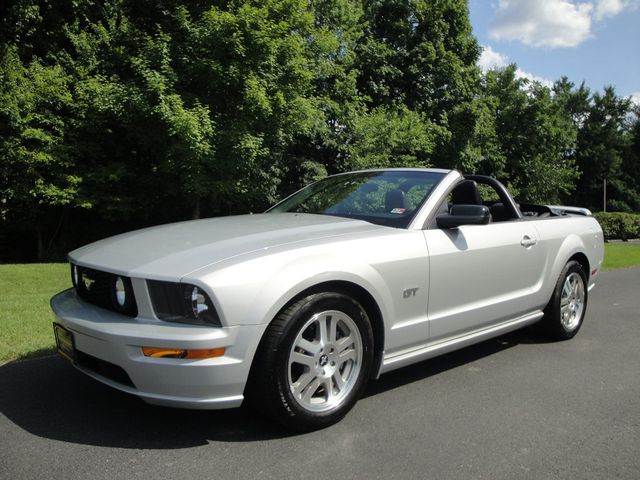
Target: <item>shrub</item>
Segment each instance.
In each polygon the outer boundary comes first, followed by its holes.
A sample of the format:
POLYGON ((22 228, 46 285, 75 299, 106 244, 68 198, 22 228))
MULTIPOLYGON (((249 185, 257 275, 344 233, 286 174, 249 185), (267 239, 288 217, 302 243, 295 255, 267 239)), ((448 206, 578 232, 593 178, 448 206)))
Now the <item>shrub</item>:
POLYGON ((625 213, 619 212, 598 212, 593 214, 600 224, 603 231, 605 240, 616 239, 620 239, 624 241, 634 238, 640 238, 640 214, 625 213))

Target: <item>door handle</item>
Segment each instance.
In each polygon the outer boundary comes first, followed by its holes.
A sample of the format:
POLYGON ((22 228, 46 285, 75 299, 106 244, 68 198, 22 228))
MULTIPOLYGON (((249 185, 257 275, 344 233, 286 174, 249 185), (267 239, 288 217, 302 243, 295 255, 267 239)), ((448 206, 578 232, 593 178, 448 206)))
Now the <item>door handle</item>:
POLYGON ((528 248, 537 244, 537 240, 527 235, 525 235, 522 239, 520 243, 523 247, 528 248))

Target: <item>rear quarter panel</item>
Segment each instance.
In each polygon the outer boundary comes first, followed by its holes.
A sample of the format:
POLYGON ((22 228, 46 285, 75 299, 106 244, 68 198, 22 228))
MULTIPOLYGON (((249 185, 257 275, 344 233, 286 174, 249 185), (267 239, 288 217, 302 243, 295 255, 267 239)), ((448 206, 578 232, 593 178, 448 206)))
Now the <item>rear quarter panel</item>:
POLYGON ((539 235, 540 241, 545 243, 546 251, 546 260, 541 287, 535 298, 535 302, 539 308, 544 308, 551 297, 556 283, 562 269, 571 258, 577 254, 584 254, 587 258, 590 270, 585 272, 588 278, 588 285, 590 289, 594 286, 602 265, 604 254, 603 233, 596 219, 590 216, 572 215, 560 217, 552 217, 536 220, 524 220, 533 223, 539 235))

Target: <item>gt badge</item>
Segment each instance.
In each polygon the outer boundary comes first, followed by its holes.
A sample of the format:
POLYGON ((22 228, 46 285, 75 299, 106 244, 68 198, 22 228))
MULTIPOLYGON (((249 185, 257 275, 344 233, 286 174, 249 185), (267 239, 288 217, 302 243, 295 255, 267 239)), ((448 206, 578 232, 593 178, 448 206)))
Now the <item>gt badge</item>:
POLYGON ((408 299, 406 298, 415 297, 416 295, 417 290, 418 292, 418 288, 408 288, 403 290, 403 298, 408 299))

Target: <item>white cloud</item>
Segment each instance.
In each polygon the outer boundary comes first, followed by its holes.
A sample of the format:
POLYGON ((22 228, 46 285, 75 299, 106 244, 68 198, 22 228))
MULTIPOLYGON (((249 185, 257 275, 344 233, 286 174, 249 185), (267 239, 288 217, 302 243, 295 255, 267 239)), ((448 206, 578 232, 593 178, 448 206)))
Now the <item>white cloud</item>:
POLYGON ((478 61, 478 65, 483 72, 493 69, 498 69, 506 67, 509 64, 507 56, 493 50, 491 46, 482 46, 483 50, 478 61))
POLYGON ((633 92, 630 96, 630 98, 631 102, 640 107, 640 91, 636 92, 633 92))
POLYGON ((624 9, 624 4, 623 0, 597 0, 595 7, 595 11, 594 15, 596 19, 602 19, 608 17, 614 16, 620 13, 624 9))
POLYGON ((499 0, 497 11, 489 29, 490 36, 497 40, 517 40, 527 45, 538 47, 546 46, 551 47, 573 47, 578 45, 589 38, 591 30, 591 16, 594 5, 585 2, 575 3, 569 0, 499 0))
POLYGON ((518 67, 516 70, 516 76, 519 78, 523 78, 528 80, 531 82, 538 82, 547 87, 550 88, 553 86, 553 82, 547 79, 533 74, 522 70, 518 67))
POLYGON ((494 17, 489 27, 489 35, 496 40, 515 40, 534 47, 574 47, 582 43, 591 36, 591 29, 593 21, 600 21, 618 15, 623 12, 640 8, 640 0, 593 0, 589 1, 571 0, 498 0, 498 6, 494 17))
POLYGON ((606 18, 616 16, 625 10, 638 8, 640 5, 640 0, 596 0, 595 5, 594 18, 597 20, 602 20, 606 18))
MULTIPOLYGON (((487 45, 488 46, 482 46, 483 50, 477 64, 483 72, 496 69, 499 70, 506 67, 511 63, 506 55, 500 53, 492 49, 492 47, 487 45)), ((536 81, 550 88, 552 87, 553 83, 549 80, 535 75, 516 67, 516 71, 515 73, 517 78, 523 78, 532 82, 536 81)))

